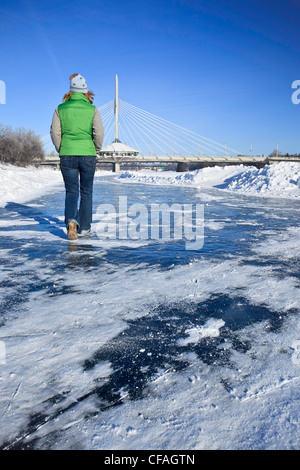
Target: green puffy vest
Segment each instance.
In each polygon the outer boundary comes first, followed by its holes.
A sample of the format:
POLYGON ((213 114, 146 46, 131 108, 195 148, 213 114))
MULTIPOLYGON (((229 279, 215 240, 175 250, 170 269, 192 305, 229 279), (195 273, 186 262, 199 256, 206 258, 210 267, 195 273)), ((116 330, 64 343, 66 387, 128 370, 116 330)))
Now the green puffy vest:
POLYGON ((68 100, 58 106, 58 112, 60 117, 61 127, 61 133, 62 137, 59 156, 65 155, 84 156, 97 156, 95 146, 92 139, 93 125, 93 121, 95 112, 95 108, 82 93, 74 92, 68 100))

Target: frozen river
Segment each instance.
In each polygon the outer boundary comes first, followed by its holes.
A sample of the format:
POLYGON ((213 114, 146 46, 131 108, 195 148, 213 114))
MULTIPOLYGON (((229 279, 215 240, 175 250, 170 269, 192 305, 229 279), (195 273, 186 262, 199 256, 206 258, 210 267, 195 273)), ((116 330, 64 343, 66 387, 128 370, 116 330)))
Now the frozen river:
POLYGON ((299 202, 286 199, 242 196, 219 190, 123 183, 111 176, 96 178, 94 194, 94 228, 98 227, 97 206, 108 203, 117 208, 120 198, 127 196, 128 204, 200 204, 204 209, 204 242, 200 249, 188 251, 182 239, 101 239, 96 229, 90 238, 81 238, 74 242, 67 241, 63 220, 64 191, 58 191, 25 204, 9 203, 0 212, 1 305, 0 310, 0 384, 1 448, 18 449, 299 449, 299 397, 300 339, 299 202))

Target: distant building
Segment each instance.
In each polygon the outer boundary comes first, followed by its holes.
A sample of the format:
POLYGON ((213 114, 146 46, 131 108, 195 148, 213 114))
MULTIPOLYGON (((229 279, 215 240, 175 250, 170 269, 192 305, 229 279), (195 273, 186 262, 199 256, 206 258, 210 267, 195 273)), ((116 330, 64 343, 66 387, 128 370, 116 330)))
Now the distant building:
POLYGON ((98 154, 101 157, 110 157, 114 158, 121 157, 127 157, 138 156, 139 152, 136 150, 127 145, 115 140, 115 141, 103 148, 98 154))

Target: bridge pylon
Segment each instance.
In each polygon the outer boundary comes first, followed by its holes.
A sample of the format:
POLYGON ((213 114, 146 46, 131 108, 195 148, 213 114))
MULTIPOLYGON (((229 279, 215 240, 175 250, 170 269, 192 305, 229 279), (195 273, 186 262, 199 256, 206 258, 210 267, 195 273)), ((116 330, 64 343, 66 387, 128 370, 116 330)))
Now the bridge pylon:
POLYGON ((120 162, 126 157, 135 157, 139 155, 139 151, 127 145, 122 143, 119 138, 119 99, 118 80, 118 76, 116 73, 115 80, 115 91, 114 110, 115 120, 114 122, 115 134, 113 142, 105 147, 99 152, 99 156, 106 158, 108 157, 113 159, 113 171, 116 172, 120 170, 120 162))

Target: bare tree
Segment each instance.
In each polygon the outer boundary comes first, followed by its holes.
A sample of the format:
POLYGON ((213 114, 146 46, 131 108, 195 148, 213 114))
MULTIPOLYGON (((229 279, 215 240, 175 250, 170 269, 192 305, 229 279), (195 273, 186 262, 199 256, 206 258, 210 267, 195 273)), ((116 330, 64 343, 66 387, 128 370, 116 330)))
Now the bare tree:
POLYGON ((21 128, 14 130, 8 126, 4 126, 0 124, 0 161, 21 166, 26 166, 32 164, 36 160, 44 160, 45 156, 42 142, 39 136, 36 135, 32 130, 28 130, 21 128))

